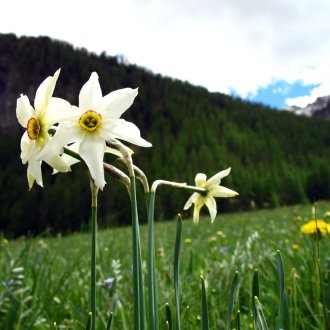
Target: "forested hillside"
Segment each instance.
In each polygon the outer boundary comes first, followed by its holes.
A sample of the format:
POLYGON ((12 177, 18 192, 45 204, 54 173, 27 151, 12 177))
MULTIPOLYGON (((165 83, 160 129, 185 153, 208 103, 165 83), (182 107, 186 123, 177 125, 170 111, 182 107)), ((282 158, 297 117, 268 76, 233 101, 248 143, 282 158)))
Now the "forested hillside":
MULTIPOLYGON (((85 228, 89 220, 90 192, 86 169, 80 164, 74 166, 71 173, 51 175, 51 169, 44 165, 44 189, 36 186, 29 192, 26 177, 26 166, 21 164, 19 143, 23 131, 17 122, 15 113, 17 97, 23 92, 33 101, 36 89, 45 78, 61 67, 61 72, 54 95, 65 98, 73 104, 77 104, 80 88, 94 70, 99 74, 101 86, 104 94, 116 89, 127 87, 139 87, 139 94, 131 108, 124 114, 124 118, 133 122, 140 128, 143 137, 153 144, 153 148, 135 148, 134 162, 146 172, 151 184, 157 178, 193 183, 196 172, 203 172, 210 176, 221 170, 231 166, 232 174, 223 180, 223 185, 239 192, 239 197, 228 200, 221 199, 218 206, 220 211, 247 209, 252 206, 261 207, 296 203, 330 198, 330 122, 311 118, 299 117, 291 113, 272 110, 261 105, 250 103, 218 93, 209 93, 206 89, 154 74, 145 69, 119 61, 105 54, 98 56, 81 49, 74 49, 71 45, 44 37, 40 38, 20 37, 0 34, 0 139, 1 161, 0 173, 1 193, 0 229, 8 235, 17 235, 41 232, 48 228, 56 232, 68 232, 85 228)), ((124 187, 107 177, 108 184, 100 195, 99 210, 101 226, 111 226, 129 223, 128 197, 124 187)), ((173 218, 182 208, 189 195, 182 191, 175 191, 165 188, 159 190, 156 207, 157 219, 173 218)))

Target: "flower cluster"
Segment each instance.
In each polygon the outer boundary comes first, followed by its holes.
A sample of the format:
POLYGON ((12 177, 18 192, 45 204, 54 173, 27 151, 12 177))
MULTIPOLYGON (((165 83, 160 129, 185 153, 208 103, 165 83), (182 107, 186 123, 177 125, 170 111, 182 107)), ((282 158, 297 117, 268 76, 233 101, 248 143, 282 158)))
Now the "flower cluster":
MULTIPOLYGON (((22 95, 18 98, 16 112, 19 123, 26 129, 21 140, 21 158, 23 163, 28 164, 27 173, 29 188, 33 187, 34 182, 43 187, 41 167, 42 162, 46 162, 54 169, 54 173, 70 171, 72 165, 81 160, 85 162, 96 187, 102 190, 106 184, 104 170, 111 173, 122 182, 129 186, 129 178, 117 168, 103 162, 105 152, 113 152, 127 164, 131 176, 140 171, 132 164, 131 157, 132 151, 118 140, 122 140, 143 147, 151 147, 150 143, 141 137, 139 128, 132 123, 124 120, 120 117, 132 104, 138 93, 138 89, 125 88, 115 91, 103 96, 97 75, 94 71, 87 82, 83 85, 79 94, 78 106, 71 105, 68 101, 52 96, 61 70, 57 70, 54 75, 45 79, 37 89, 33 108, 26 95, 22 95)), ((217 213, 216 197, 233 197, 239 193, 219 185, 221 180, 229 174, 231 169, 229 168, 207 179, 205 174, 199 172, 195 178, 196 187, 188 186, 184 183, 179 183, 163 180, 155 180, 151 190, 155 192, 157 185, 166 184, 178 188, 193 190, 194 192, 183 208, 187 209, 194 203, 194 210, 193 221, 198 224, 200 211, 204 204, 208 207, 213 222, 217 213)), ((144 183, 145 191, 149 190, 148 183, 144 183)))
POLYGON ((106 149, 106 142, 111 139, 120 139, 139 146, 150 147, 150 143, 143 139, 137 126, 120 118, 123 113, 131 106, 138 93, 137 89, 126 88, 115 91, 103 96, 97 75, 94 71, 88 80, 83 86, 79 95, 79 106, 74 106, 64 100, 52 96, 61 70, 57 70, 54 75, 47 78, 43 81, 37 90, 34 102, 34 107, 32 107, 26 95, 21 95, 17 102, 16 112, 18 121, 26 130, 21 139, 21 159, 24 164, 28 163, 27 174, 30 190, 36 180, 37 185, 43 186, 41 167, 42 160, 47 163, 56 171, 67 172, 75 161, 62 156, 65 146, 75 150, 88 167, 96 186, 102 189, 106 183, 104 177, 103 160, 106 149), (48 131, 52 128, 57 129, 53 137, 48 131))

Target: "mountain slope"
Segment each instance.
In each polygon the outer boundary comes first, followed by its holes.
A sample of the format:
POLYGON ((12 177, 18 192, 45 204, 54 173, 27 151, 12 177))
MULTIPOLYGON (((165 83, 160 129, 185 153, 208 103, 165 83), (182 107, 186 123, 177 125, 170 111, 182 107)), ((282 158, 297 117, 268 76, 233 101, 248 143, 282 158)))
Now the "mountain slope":
MULTIPOLYGON (((54 95, 65 98, 77 105, 78 94, 83 83, 87 81, 92 71, 96 71, 100 77, 100 83, 104 94, 116 89, 126 87, 139 87, 139 94, 130 110, 124 114, 124 118, 133 122, 140 128, 143 137, 153 143, 153 148, 134 148, 135 154, 134 160, 146 173, 151 182, 157 178, 192 183, 197 172, 202 172, 210 176, 222 169, 232 166, 232 174, 224 180, 223 185, 239 192, 239 198, 219 201, 219 211, 246 209, 252 205, 261 206, 287 204, 322 198, 330 198, 330 167, 330 122, 298 116, 284 111, 274 111, 260 105, 247 102, 219 93, 210 93, 205 89, 180 81, 154 74, 147 70, 133 65, 119 63, 117 59, 104 54, 97 56, 84 50, 74 49, 71 45, 44 37, 40 38, 18 37, 12 35, 0 35, 0 109, 1 113, 0 130, 0 148, 2 153, 0 170, 1 194, 0 229, 15 235, 40 232, 48 228, 63 232, 86 228, 89 216, 90 194, 86 169, 79 163, 70 174, 51 175, 51 171, 45 164, 44 169, 45 189, 35 187, 28 193, 26 179, 26 168, 19 159, 19 142, 23 129, 18 125, 15 114, 16 100, 20 93, 27 94, 32 101, 36 89, 43 80, 61 67, 61 73, 54 95)), ((124 188, 107 177, 108 183, 100 197, 99 210, 101 226, 130 223, 130 217, 127 211, 128 197, 124 188)), ((189 195, 181 191, 161 189, 157 192, 156 213, 158 218, 172 218, 180 211, 189 195)), ((141 222, 145 221, 144 202, 141 206, 141 222)))
POLYGON ((302 107, 295 106, 287 107, 285 110, 293 112, 294 114, 307 116, 310 117, 315 117, 329 120, 330 118, 330 95, 327 96, 319 97, 313 103, 309 104, 305 107, 300 108, 302 107))

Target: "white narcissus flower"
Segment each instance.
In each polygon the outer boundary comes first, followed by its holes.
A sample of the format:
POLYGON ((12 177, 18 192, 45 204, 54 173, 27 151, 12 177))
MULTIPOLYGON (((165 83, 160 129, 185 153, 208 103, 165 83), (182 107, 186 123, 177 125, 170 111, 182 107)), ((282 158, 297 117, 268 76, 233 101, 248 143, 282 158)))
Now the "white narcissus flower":
POLYGON ((63 147, 75 142, 79 144, 79 154, 86 164, 97 187, 103 189, 105 183, 103 165, 103 160, 106 149, 106 141, 112 138, 123 140, 139 146, 150 147, 150 143, 143 139, 137 126, 120 118, 121 115, 130 107, 138 93, 137 89, 125 88, 110 93, 103 97, 97 74, 93 72, 89 80, 85 83, 80 92, 79 97, 79 107, 73 107, 71 118, 65 120, 60 123, 54 136, 49 144, 39 153, 38 160, 46 159, 54 155, 62 153, 63 147))
POLYGON ((217 206, 214 197, 222 197, 224 198, 233 197, 239 194, 234 191, 220 185, 221 179, 229 175, 231 168, 220 172, 215 175, 207 180, 206 175, 202 173, 198 173, 195 178, 195 183, 197 187, 206 189, 205 195, 200 193, 196 192, 189 198, 184 207, 184 210, 188 209, 192 204, 196 204, 194 206, 193 222, 197 224, 199 221, 199 214, 202 207, 206 205, 210 213, 211 217, 211 222, 214 222, 217 212, 217 206))
MULTIPOLYGON (((71 106, 68 102, 62 99, 53 97, 52 96, 60 71, 59 69, 54 75, 46 78, 37 89, 33 108, 30 104, 28 97, 22 94, 17 100, 16 114, 19 122, 26 130, 21 139, 21 157, 23 164, 28 163, 27 173, 29 188, 31 189, 35 180, 39 186, 43 186, 41 167, 41 161, 36 159, 38 154, 46 146, 50 139, 48 131, 53 124, 64 118, 68 114, 68 110, 71 106)), ((58 171, 65 172, 71 168, 57 155, 53 155, 43 160, 58 171)))

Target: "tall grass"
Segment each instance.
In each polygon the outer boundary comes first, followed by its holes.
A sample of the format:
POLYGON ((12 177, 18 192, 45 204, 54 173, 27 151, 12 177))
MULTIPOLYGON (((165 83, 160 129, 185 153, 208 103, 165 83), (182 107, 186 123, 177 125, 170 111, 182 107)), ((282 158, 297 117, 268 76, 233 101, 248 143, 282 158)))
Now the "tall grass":
MULTIPOLYGON (((251 329, 264 326, 273 329, 325 329, 321 293, 325 293, 326 311, 329 307, 329 282, 328 277, 330 264, 328 236, 319 241, 319 257, 321 285, 315 264, 313 239, 299 232, 300 225, 313 217, 311 206, 295 206, 271 210, 221 215, 211 226, 208 218, 202 219, 197 227, 188 218, 182 222, 182 234, 179 262, 176 254, 177 266, 180 270, 180 276, 174 275, 173 268, 177 226, 175 222, 155 223, 155 255, 160 324, 170 329, 176 317, 176 302, 179 301, 181 329, 200 329, 202 320, 203 328, 216 329, 234 328, 251 329), (231 294, 235 277, 235 292, 231 294), (179 300, 174 288, 179 288, 179 300), (178 281, 174 287, 174 278, 178 281), (228 304, 233 308, 228 311, 228 304), (239 276, 234 277, 236 270, 239 276)), ((85 329, 88 316, 90 277, 89 234, 77 233, 67 237, 50 237, 46 235, 30 239, 24 238, 8 242, 5 237, 1 237, 0 292, 0 329, 55 329, 54 321, 58 329, 85 329)), ((133 329, 132 311, 133 305, 131 250, 131 228, 110 228, 99 233, 96 275, 98 301, 107 303, 99 305, 97 329, 106 329, 110 312, 114 312, 110 322, 113 329, 133 329), (107 282, 110 277, 116 279, 107 282)), ((141 226, 141 247, 143 260, 147 260, 147 227, 141 226)), ((330 202, 325 202, 318 205, 318 218, 330 209, 330 202)), ((146 277, 147 265, 143 262, 142 271, 146 277)))

